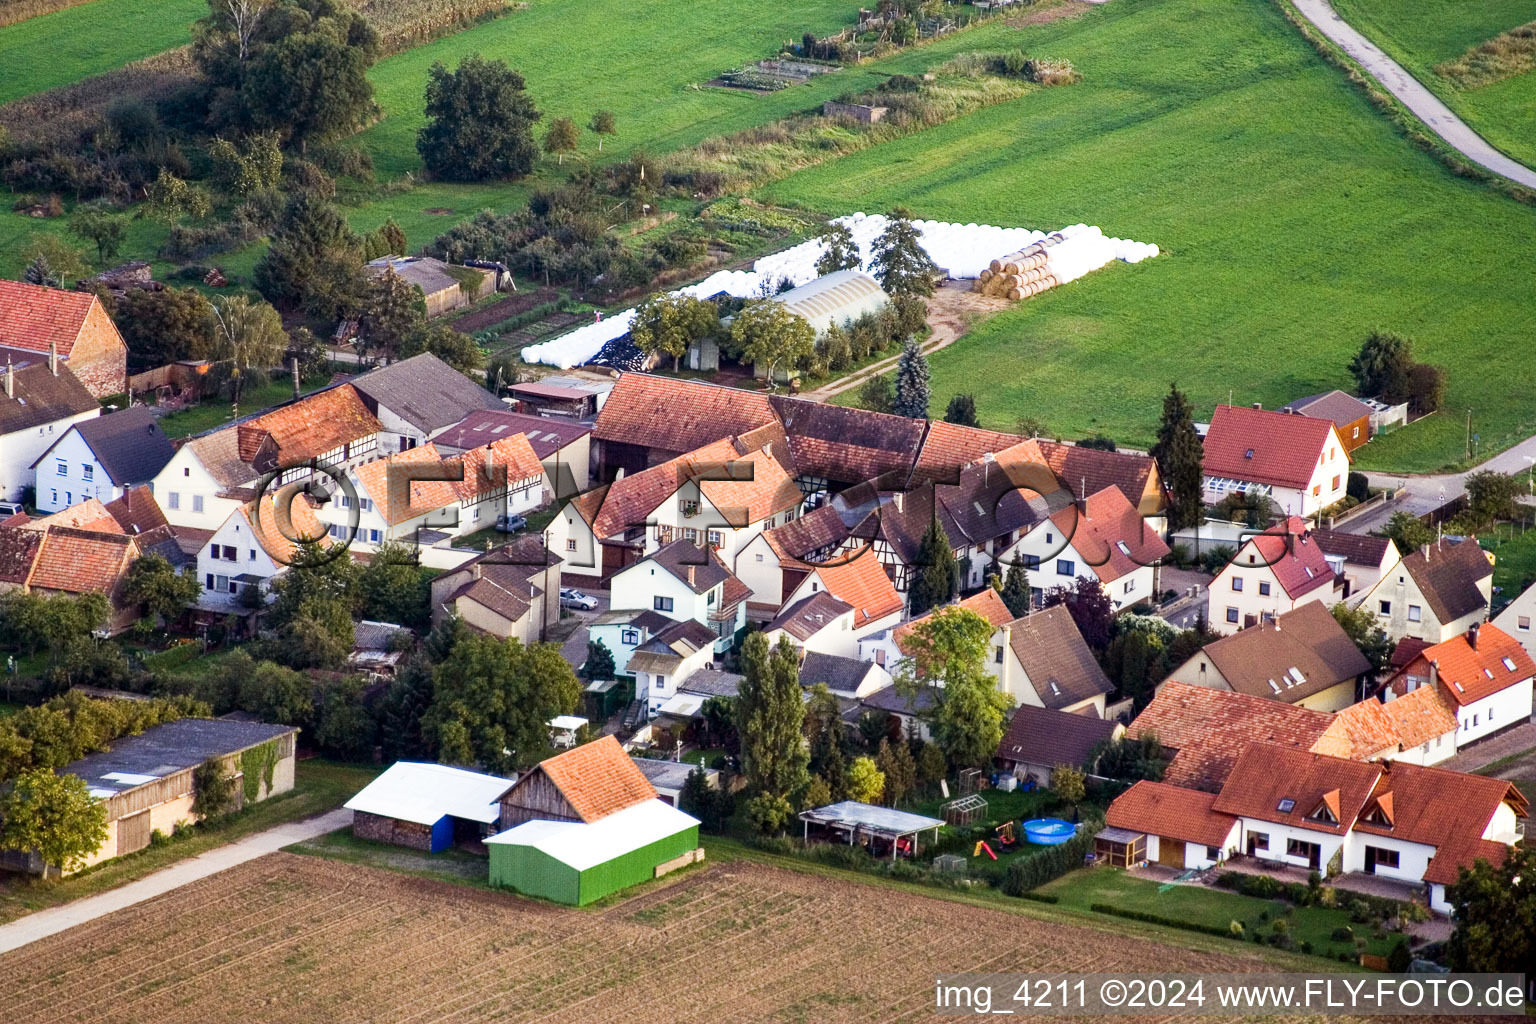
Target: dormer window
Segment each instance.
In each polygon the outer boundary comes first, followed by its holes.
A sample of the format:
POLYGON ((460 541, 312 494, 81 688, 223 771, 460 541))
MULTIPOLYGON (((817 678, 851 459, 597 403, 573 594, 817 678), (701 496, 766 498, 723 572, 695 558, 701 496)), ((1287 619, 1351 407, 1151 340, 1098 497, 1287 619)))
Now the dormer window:
POLYGON ((1308 815, 1308 819, 1322 823, 1333 825, 1338 825, 1339 818, 1340 791, 1336 789, 1324 794, 1317 807, 1308 815))

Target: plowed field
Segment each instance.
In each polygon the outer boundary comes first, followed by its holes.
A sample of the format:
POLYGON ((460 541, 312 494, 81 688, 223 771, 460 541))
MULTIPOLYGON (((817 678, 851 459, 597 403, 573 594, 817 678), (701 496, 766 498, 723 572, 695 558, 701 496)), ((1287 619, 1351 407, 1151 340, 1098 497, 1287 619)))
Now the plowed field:
POLYGON ((928 1021, 936 971, 1234 970, 1258 964, 1239 955, 1201 954, 1132 937, 1051 923, 889 889, 748 865, 720 864, 601 910, 584 912, 308 857, 276 854, 0 957, 0 1016, 9 1024, 76 1021, 153 1022, 160 1024, 315 1022, 559 1021, 586 1024, 928 1021))

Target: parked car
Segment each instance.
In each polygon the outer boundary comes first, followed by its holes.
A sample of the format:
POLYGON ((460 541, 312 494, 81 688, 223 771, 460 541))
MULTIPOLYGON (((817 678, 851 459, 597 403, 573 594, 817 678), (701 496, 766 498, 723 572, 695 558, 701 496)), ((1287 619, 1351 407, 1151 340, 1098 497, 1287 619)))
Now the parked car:
POLYGON ((496 529, 500 532, 515 532, 527 528, 527 520, 524 516, 516 514, 505 514, 497 516, 496 529))
POLYGON ((17 514, 20 514, 23 510, 22 504, 11 502, 0 502, 0 521, 17 514))
POLYGON ((560 592, 560 603, 562 607, 587 611, 595 610, 598 606, 598 600, 578 590, 571 588, 561 587, 560 592))

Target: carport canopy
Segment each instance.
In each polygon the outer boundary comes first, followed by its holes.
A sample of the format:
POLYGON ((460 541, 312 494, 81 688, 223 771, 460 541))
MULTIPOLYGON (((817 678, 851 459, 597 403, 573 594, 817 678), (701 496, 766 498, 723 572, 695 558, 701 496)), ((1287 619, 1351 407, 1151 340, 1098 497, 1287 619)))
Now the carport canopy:
POLYGON ((861 834, 890 841, 892 845, 892 859, 896 854, 895 841, 931 829, 936 830, 946 823, 942 820, 889 808, 853 801, 841 802, 802 812, 799 816, 804 824, 804 836, 808 839, 809 825, 813 823, 847 834, 851 846, 861 834))

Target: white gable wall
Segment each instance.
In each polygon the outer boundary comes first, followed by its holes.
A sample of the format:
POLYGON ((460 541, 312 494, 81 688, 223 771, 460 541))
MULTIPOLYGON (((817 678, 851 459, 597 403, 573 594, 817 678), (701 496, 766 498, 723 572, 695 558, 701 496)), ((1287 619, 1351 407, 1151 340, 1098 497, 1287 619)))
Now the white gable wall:
POLYGON ((183 445, 149 485, 170 525, 199 529, 217 530, 242 503, 236 499, 218 497, 225 487, 209 474, 190 446, 183 445))
POLYGON ((35 477, 32 465, 47 448, 62 437, 73 424, 98 417, 101 413, 99 408, 35 427, 0 435, 0 500, 19 501, 25 488, 34 485, 35 477))

